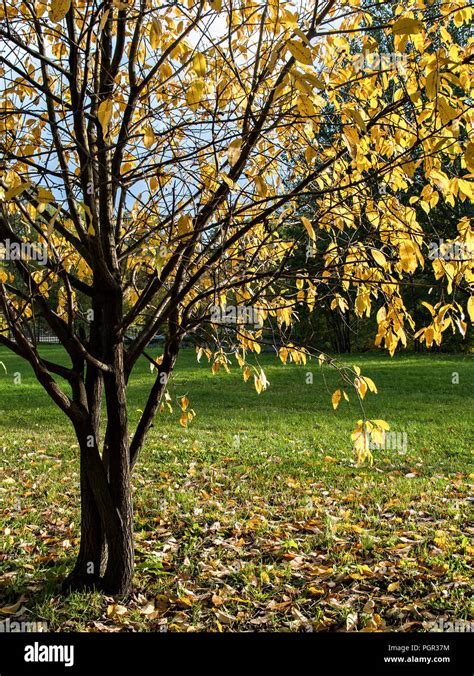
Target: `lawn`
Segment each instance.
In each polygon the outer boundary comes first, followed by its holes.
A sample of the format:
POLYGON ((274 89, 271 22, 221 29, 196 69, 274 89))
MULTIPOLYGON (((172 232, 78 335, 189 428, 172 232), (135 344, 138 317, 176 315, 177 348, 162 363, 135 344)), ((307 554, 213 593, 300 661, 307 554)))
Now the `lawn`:
MULTIPOLYGON (((78 544, 78 450, 71 427, 20 360, 2 350, 0 356, 8 371, 0 374, 0 607, 20 601, 18 619, 47 621, 51 631, 176 631, 309 630, 423 631, 440 618, 466 620, 472 617, 473 553, 472 492, 472 424, 474 365, 473 358, 447 355, 415 356, 355 355, 342 361, 356 364, 377 383, 379 394, 367 394, 364 402, 367 418, 384 418, 394 432, 407 434, 407 447, 374 452, 374 466, 356 466, 349 437, 362 413, 353 396, 333 411, 330 394, 340 385, 336 372, 315 363, 284 366, 269 354, 260 358, 270 382, 270 388, 258 396, 250 380, 246 385, 238 368, 212 375, 208 363, 197 364, 193 350, 182 353, 170 390, 174 401, 185 394, 197 415, 186 430, 179 425, 179 406, 158 416, 134 475, 137 567, 134 592, 129 599, 116 600, 95 593, 60 596, 59 584, 72 564, 78 544)), ((131 424, 136 422, 153 377, 144 360, 133 373, 129 395, 131 424)), ((43 353, 53 360, 62 358, 58 346, 44 346, 43 353)))

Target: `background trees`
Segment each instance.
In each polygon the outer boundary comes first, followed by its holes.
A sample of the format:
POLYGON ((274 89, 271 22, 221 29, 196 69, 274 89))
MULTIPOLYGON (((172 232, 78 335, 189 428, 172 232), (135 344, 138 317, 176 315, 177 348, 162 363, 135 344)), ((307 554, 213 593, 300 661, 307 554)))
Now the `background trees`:
MULTIPOLYGON (((351 310, 353 303, 348 298, 349 308, 344 313, 339 309, 329 312, 329 303, 321 304, 312 312, 304 312, 297 330, 303 342, 311 341, 314 336, 318 346, 337 352, 346 352, 370 349, 373 345, 373 335, 376 319, 355 314, 351 310)), ((365 75, 375 74, 384 68, 380 61, 389 61, 390 56, 396 52, 394 35, 378 27, 390 20, 392 8, 386 3, 374 4, 365 1, 361 6, 365 8, 372 24, 369 41, 355 39, 351 41, 351 49, 360 54, 365 53, 367 58, 361 61, 365 75)), ((457 225, 463 217, 469 218, 471 211, 470 200, 440 200, 435 189, 428 204, 423 204, 417 211, 417 216, 427 237, 434 241, 456 239, 457 225)), ((443 285, 443 280, 436 277, 432 265, 416 269, 416 274, 402 285, 403 302, 409 309, 417 324, 422 323, 426 309, 421 304, 429 288, 443 285)), ((425 185, 425 176, 422 167, 418 167, 400 198, 405 205, 420 204, 418 198, 425 185)), ((463 48, 469 48, 469 27, 458 20, 453 20, 449 25, 454 42, 463 48)), ((337 125, 328 120, 319 128, 318 143, 328 145, 340 131, 337 125)), ((469 349, 472 342, 472 337, 465 341, 463 335, 451 335, 443 341, 443 350, 469 349)), ((376 199, 389 200, 393 192, 393 184, 373 182, 373 194, 376 199)), ((431 31, 430 41, 424 44, 426 54, 435 54, 443 45, 441 31, 431 31)), ((443 158, 442 165, 445 171, 453 176, 463 174, 459 157, 453 162, 443 158)), ((433 20, 447 9, 444 3, 434 2, 425 8, 425 15, 433 20)), ((303 245, 293 260, 297 268, 309 260, 311 251, 303 245)), ((304 194, 298 201, 302 215, 312 208, 312 198, 304 194)), ((410 349, 423 350, 423 345, 413 338, 415 331, 408 330, 408 345, 410 349)), ((324 250, 329 244, 329 237, 319 237, 318 250, 324 250)), ((420 90, 420 101, 429 106, 429 97, 426 91, 420 90)), ((296 168, 305 158, 299 157, 290 160, 296 168)), ((461 93, 455 84, 453 91, 455 99, 461 93)), ((358 236, 364 238, 364 231, 359 231, 358 236)), ((393 83, 389 82, 388 87, 393 91, 393 83)), ((467 133, 461 129, 461 134, 467 133)))
MULTIPOLYGON (((453 28, 469 23, 473 11, 462 3, 449 2, 426 14, 424 2, 386 6, 387 18, 351 3, 226 3, 219 0, 165 4, 53 0, 49 3, 5 3, 0 33, 7 46, 3 57, 2 150, 6 160, 2 182, 1 239, 16 242, 27 238, 49 248, 46 266, 31 260, 11 260, 0 273, 0 299, 5 323, 0 343, 30 362, 40 383, 73 424, 80 445, 82 517, 81 548, 67 587, 95 584, 110 592, 127 592, 133 574, 133 514, 130 488, 131 472, 166 390, 183 338, 209 328, 215 308, 250 307, 259 322, 232 321, 232 343, 202 345, 215 370, 227 367, 231 353, 259 393, 268 386, 266 375, 248 356, 261 350, 265 322, 277 332, 281 361, 306 358, 305 347, 296 345, 290 333, 300 307, 312 309, 322 303, 343 314, 351 304, 357 317, 377 311, 377 342, 392 353, 416 327, 402 293, 406 278, 423 268, 429 239, 418 213, 428 213, 440 198, 452 205, 472 197, 469 175, 473 167, 468 47, 453 41, 453 28), (129 431, 126 392, 135 363, 145 351, 157 372, 137 428, 129 431), (377 48, 374 31, 383 31, 403 58, 401 66, 366 70, 359 56, 377 48), (46 321, 67 351, 68 367, 42 359, 33 330, 38 317, 46 321), (156 361, 145 350, 158 330, 166 335, 162 356, 156 361), (292 259, 307 244, 315 245, 315 255, 300 265, 292 259), (416 182, 423 189, 406 200, 405 195, 416 182), (132 341, 125 340, 131 326, 138 328, 132 341), (380 195, 380 184, 388 187, 388 196, 380 195)), ((447 328, 466 333, 466 309, 473 262, 436 259, 432 263, 441 296, 427 304, 427 323, 417 334, 428 345, 439 342, 447 328)), ((469 247, 473 235, 467 218, 457 221, 455 238, 469 247)), ((183 426, 194 417, 187 397, 180 400, 183 426)), ((353 372, 355 390, 363 398, 369 383, 353 372)), ((364 458, 362 427, 358 452, 364 458)))

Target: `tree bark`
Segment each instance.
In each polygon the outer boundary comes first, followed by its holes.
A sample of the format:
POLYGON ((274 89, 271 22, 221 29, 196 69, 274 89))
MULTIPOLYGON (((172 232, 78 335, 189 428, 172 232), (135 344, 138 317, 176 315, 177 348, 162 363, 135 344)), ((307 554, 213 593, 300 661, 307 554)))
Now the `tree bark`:
POLYGON ((104 591, 115 594, 127 594, 131 588, 134 566, 133 512, 131 485, 130 449, 126 397, 126 380, 124 364, 124 345, 118 330, 123 318, 122 298, 121 291, 112 294, 104 308, 107 361, 112 365, 112 373, 104 375, 104 387, 107 411, 107 472, 112 502, 118 518, 107 530, 107 563, 102 582, 104 591))
POLYGON ((81 518, 80 549, 73 569, 63 583, 63 587, 65 591, 101 588, 101 566, 104 549, 104 534, 99 511, 87 475, 84 451, 81 446, 80 461, 81 507, 81 518))
POLYGON ((94 434, 84 434, 84 429, 76 430, 81 449, 80 459, 81 505, 81 536, 79 553, 73 569, 64 582, 62 587, 66 591, 75 591, 95 588, 113 595, 126 595, 130 591, 133 575, 134 563, 133 514, 131 490, 128 434, 122 436, 118 425, 117 431, 111 435, 110 458, 110 477, 108 481, 106 471, 96 447, 94 434))

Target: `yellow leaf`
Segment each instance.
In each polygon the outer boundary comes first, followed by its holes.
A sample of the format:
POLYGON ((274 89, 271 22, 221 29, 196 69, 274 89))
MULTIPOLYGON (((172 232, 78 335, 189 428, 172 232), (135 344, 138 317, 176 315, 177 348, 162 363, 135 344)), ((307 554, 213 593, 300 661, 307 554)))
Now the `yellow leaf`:
POLYGON ((261 176, 257 175, 253 177, 253 178, 257 191, 257 192, 260 196, 264 197, 266 196, 268 191, 268 187, 265 181, 261 176))
POLYGON ((293 57, 299 62, 308 65, 312 65, 313 61, 312 55, 310 50, 301 43, 297 42, 291 39, 288 43, 288 48, 293 57))
POLYGON ((144 131, 143 136, 143 141, 144 145, 148 150, 154 144, 155 140, 155 136, 153 130, 150 125, 149 127, 148 124, 144 131))
POLYGON ((429 173, 429 178, 433 180, 437 187, 443 192, 448 192, 449 188, 449 179, 444 172, 434 169, 429 173))
POLYGON ((460 192, 462 193, 471 200, 473 200, 474 198, 473 187, 474 184, 464 179, 458 179, 458 184, 460 192))
POLYGON ((364 380, 368 386, 370 392, 377 393, 377 388, 373 380, 367 376, 364 376, 364 380))
POLYGON ((411 18, 404 17, 400 17, 392 26, 392 33, 395 35, 406 35, 417 34, 421 32, 423 28, 423 24, 422 21, 411 18))
POLYGON ((308 593, 313 596, 321 596, 325 594, 325 590, 322 588, 311 585, 307 589, 308 593))
POLYGON ((59 22, 65 17, 69 10, 71 6, 71 0, 51 0, 49 11, 49 17, 51 21, 55 22, 59 22))
POLYGON ((12 187, 6 191, 4 197, 5 201, 9 201, 18 196, 28 188, 30 187, 31 183, 29 182, 25 182, 12 187))
POLYGON ((241 153, 242 141, 241 139, 237 139, 232 141, 228 148, 227 152, 229 164, 233 167, 237 162, 239 158, 241 153))
POLYGON ((305 151, 305 158, 309 165, 312 162, 315 157, 317 157, 317 152, 312 146, 308 146, 306 150, 305 151))
POLYGON ((367 130, 366 124, 361 114, 358 110, 352 109, 347 109, 346 111, 355 122, 360 129, 364 132, 367 130))
POLYGON ((442 124, 446 124, 456 118, 458 114, 458 110, 450 105, 446 97, 440 96, 438 99, 438 108, 440 115, 442 124))
POLYGON ((204 77, 206 74, 206 59, 204 54, 198 53, 193 57, 193 69, 196 74, 200 77, 204 77))
POLYGON ((373 422, 372 423, 378 427, 379 427, 385 430, 389 430, 390 429, 390 425, 385 421, 381 419, 375 419, 371 421, 373 422))
POLYGON ((411 273, 415 271, 417 267, 417 263, 416 254, 415 250, 411 241, 403 240, 400 245, 400 256, 402 268, 405 272, 411 273))
POLYGON ((224 182, 232 189, 230 190, 234 189, 235 185, 234 181, 226 174, 221 174, 221 177, 224 182))
POLYGON ((113 104, 111 99, 107 99, 102 101, 98 108, 97 116, 103 131, 103 134, 106 135, 108 130, 112 115, 112 108, 113 104))
POLYGON ((470 296, 470 297, 467 303, 467 309, 471 322, 473 322, 474 324, 474 296, 470 296))
POLYGON ((358 391, 361 398, 364 399, 366 393, 368 388, 367 384, 363 378, 356 378, 355 381, 355 385, 358 391))
POLYGON ((192 110, 196 110, 198 106, 202 99, 204 91, 204 82, 200 79, 195 79, 191 84, 186 94, 186 101, 188 105, 192 110))
POLYGON ((435 98, 438 93, 439 89, 439 83, 438 72, 436 68, 427 75, 426 80, 425 87, 427 96, 431 100, 435 98))
POLYGON ((307 217, 301 216, 301 220, 307 232, 309 237, 314 241, 316 240, 316 235, 314 231, 313 227, 310 221, 307 217))
POLYGON ((422 305, 427 308, 430 312, 432 317, 436 316, 435 315, 435 311, 432 305, 426 301, 421 301, 421 305, 422 305))
POLYGON ((112 604, 108 605, 107 610, 107 617, 110 619, 123 616, 127 614, 128 610, 125 606, 118 604, 113 603, 115 604, 112 604))
POLYGON ((161 22, 157 19, 153 19, 150 25, 149 34, 151 47, 155 50, 158 48, 162 31, 161 22))
POLYGON ((338 406, 341 399, 342 394, 340 389, 338 389, 333 393, 332 398, 332 403, 334 410, 337 409, 338 406))
POLYGON ((345 141, 350 155, 352 159, 356 159, 357 154, 357 150, 360 144, 360 137, 355 128, 351 128, 346 125, 343 129, 342 135, 345 141))
POLYGON ((311 84, 319 89, 324 89, 326 85, 324 81, 310 73, 305 73, 305 79, 311 84))
POLYGON ((182 427, 187 428, 188 424, 188 417, 186 413, 187 412, 183 412, 181 416, 179 421, 182 427))
POLYGON ((307 95, 301 95, 297 97, 296 105, 298 110, 302 116, 306 117, 310 117, 316 115, 316 110, 312 102, 307 95))
MULTIPOLYGON (((358 567, 358 568, 361 574, 364 575, 370 576, 373 575, 373 571, 372 570, 368 565, 364 564, 363 564, 359 566, 358 567)), ((362 531, 363 533, 363 529, 361 529, 362 531)))
POLYGON ((178 220, 177 225, 178 235, 181 237, 191 232, 193 228, 193 220, 191 216, 183 214, 178 220))
POLYGON ((53 231, 54 231, 55 223, 59 214, 61 210, 61 207, 59 206, 51 218, 45 233, 46 238, 49 239, 53 231))
POLYGON ((189 402, 188 398, 184 396, 184 397, 181 398, 180 403, 182 411, 186 411, 187 407, 188 409, 189 402))
POLYGON ((387 262, 385 257, 383 253, 377 250, 372 250, 371 252, 373 257, 377 264, 381 266, 381 267, 385 267, 385 266, 387 262))
POLYGON ((193 603, 193 600, 188 596, 180 596, 176 601, 177 605, 178 605, 183 608, 188 608, 192 607, 193 603))
POLYGON ((110 11, 110 9, 107 9, 102 15, 99 25, 99 30, 102 31, 103 31, 105 26, 107 22, 110 11))
POLYGON ((45 188, 40 188, 38 191, 37 198, 38 202, 42 204, 47 204, 53 201, 54 197, 50 190, 49 190, 45 188))

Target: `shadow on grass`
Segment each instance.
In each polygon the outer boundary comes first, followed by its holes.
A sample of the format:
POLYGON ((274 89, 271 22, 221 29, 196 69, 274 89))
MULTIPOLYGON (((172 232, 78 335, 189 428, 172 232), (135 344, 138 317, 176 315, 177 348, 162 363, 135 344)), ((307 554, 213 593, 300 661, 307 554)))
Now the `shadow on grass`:
POLYGON ((72 569, 75 561, 75 557, 63 557, 36 571, 34 576, 28 577, 29 573, 22 569, 15 577, 4 579, 0 588, 0 609, 4 609, 0 614, 0 623, 8 619, 12 622, 39 622, 46 623, 49 631, 56 631, 60 626, 63 630, 68 621, 73 625, 79 619, 86 621, 97 617, 97 599, 103 599, 98 591, 80 592, 70 592, 64 591, 62 585, 68 574, 72 569), (14 612, 5 611, 10 607, 14 612))

